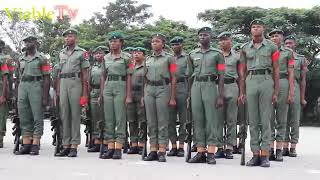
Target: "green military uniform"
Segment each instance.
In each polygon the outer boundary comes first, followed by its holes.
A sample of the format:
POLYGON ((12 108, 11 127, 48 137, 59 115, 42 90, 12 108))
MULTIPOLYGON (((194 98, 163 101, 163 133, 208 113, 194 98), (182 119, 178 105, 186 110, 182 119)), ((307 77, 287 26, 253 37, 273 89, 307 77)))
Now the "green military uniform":
POLYGON ((218 115, 218 110, 216 107, 216 103, 218 95, 217 86, 218 74, 224 74, 224 68, 225 66, 224 57, 221 51, 215 48, 211 48, 205 52, 202 52, 200 48, 197 48, 190 53, 190 57, 189 70, 194 80, 191 90, 191 96, 192 118, 194 122, 194 141, 197 145, 198 148, 201 147, 205 148, 208 145, 218 145, 218 122, 219 124, 218 115))
MULTIPOLYGON (((80 128, 81 110, 80 103, 80 98, 82 95, 82 84, 80 76, 82 69, 90 68, 89 59, 89 54, 83 49, 77 46, 76 45, 72 53, 68 55, 67 47, 61 50, 59 55, 60 73, 60 110, 63 129, 63 146, 78 145, 81 143, 80 128)), ((77 34, 76 30, 70 29, 63 33, 63 36, 70 34, 77 34)))
MULTIPOLYGON (((8 112, 8 107, 6 101, 5 103, 0 105, 0 148, 4 147, 3 146, 3 137, 5 136, 6 130, 6 123, 8 112)), ((4 94, 3 89, 3 84, 2 77, 6 75, 8 75, 9 71, 7 61, 3 53, 0 53, 0 89, 0 96, 2 96, 4 94)))
MULTIPOLYGON (((175 144, 178 140, 180 144, 184 144, 186 133, 186 126, 185 128, 186 120, 186 116, 187 112, 186 105, 186 101, 188 94, 187 73, 188 56, 186 53, 182 52, 180 56, 176 56, 174 57, 177 65, 176 76, 177 80, 176 89, 177 96, 176 97, 176 107, 170 107, 170 117, 168 127, 169 138, 171 142, 171 143, 175 144), (178 132, 179 134, 177 137, 177 131, 176 127, 177 117, 179 118, 179 128, 178 132)), ((174 37, 170 42, 171 44, 176 43, 182 43, 183 41, 184 40, 180 37, 174 37)))
MULTIPOLYGON (((141 64, 135 64, 135 67, 133 72, 131 81, 132 83, 132 98, 133 102, 129 104, 128 105, 127 110, 127 114, 129 125, 130 138, 130 142, 133 144, 137 144, 139 141, 139 145, 141 148, 141 144, 144 144, 146 139, 146 134, 145 130, 146 126, 146 121, 144 107, 141 106, 141 99, 143 95, 143 90, 144 66, 144 62, 141 62, 141 64)), ((139 50, 137 47, 138 51, 141 51, 145 53, 145 49, 140 48, 139 50)), ((133 148, 132 153, 135 153, 133 148)), ((129 151, 128 154, 130 154, 129 151)))
MULTIPOLYGON (((236 81, 238 78, 238 67, 240 60, 240 54, 231 49, 230 54, 225 56, 225 66, 226 66, 224 82, 224 106, 219 112, 220 116, 219 120, 221 121, 220 124, 218 140, 220 145, 217 147, 221 147, 225 143, 227 149, 232 149, 237 143, 236 134, 237 124, 237 116, 238 110, 237 101, 239 94, 239 89, 236 81), (226 138, 224 143, 223 140, 223 126, 222 128, 224 122, 226 125, 226 135, 225 133, 226 138)), ((231 37, 231 33, 227 32, 222 32, 217 38, 231 37)))
POLYGON ((33 137, 34 138, 40 138, 43 134, 43 119, 44 117, 42 103, 42 96, 43 88, 42 81, 43 75, 49 75, 51 70, 50 65, 47 58, 38 52, 36 52, 34 56, 30 58, 25 53, 20 59, 20 71, 21 77, 18 89, 18 109, 20 121, 21 134, 23 138, 33 137))
MULTIPOLYGON (((246 90, 248 105, 248 110, 250 129, 250 136, 251 138, 250 143, 251 151, 255 154, 259 155, 261 150, 262 157, 269 152, 270 147, 271 127, 270 128, 271 114, 273 109, 272 104, 273 82, 271 73, 272 67, 272 61, 278 59, 273 57, 278 53, 277 48, 274 43, 266 39, 262 40, 261 47, 257 48, 254 47, 254 42, 252 41, 245 43, 242 47, 242 53, 240 59, 241 63, 245 63, 247 67, 246 90)), ((253 23, 260 23, 257 21, 253 23)))

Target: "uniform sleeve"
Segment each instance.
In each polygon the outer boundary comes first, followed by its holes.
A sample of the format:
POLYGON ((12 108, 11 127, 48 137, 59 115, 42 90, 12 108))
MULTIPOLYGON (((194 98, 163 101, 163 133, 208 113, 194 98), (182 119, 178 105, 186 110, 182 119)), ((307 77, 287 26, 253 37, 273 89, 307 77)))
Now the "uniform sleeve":
POLYGON ((16 64, 14 60, 11 60, 8 64, 8 68, 10 73, 13 73, 16 69, 16 64))
POLYGON ((191 77, 193 73, 193 65, 191 57, 191 55, 188 55, 187 58, 187 65, 186 76, 191 77))
POLYGON ((175 76, 176 76, 177 68, 176 58, 174 57, 169 57, 168 61, 169 59, 169 68, 170 74, 174 75, 175 76))
POLYGON ((294 56, 292 51, 289 51, 288 60, 288 68, 294 68, 295 63, 294 56))
POLYGON ((1 65, 0 63, 1 76, 2 75, 10 73, 9 72, 7 61, 8 60, 1 59, 3 60, 0 60, 1 65))
POLYGON ((272 62, 277 61, 278 61, 280 56, 280 52, 275 44, 270 44, 271 48, 271 56, 272 62))
POLYGON ((50 65, 50 61, 48 59, 44 58, 45 59, 42 59, 40 67, 40 69, 43 75, 48 75, 50 74, 52 69, 50 65))
POLYGON ((133 59, 131 58, 129 58, 124 61, 126 61, 127 69, 127 73, 126 71, 127 75, 132 75, 134 70, 135 64, 133 59))
POLYGON ((89 59, 90 57, 89 53, 87 51, 83 51, 82 54, 82 56, 80 58, 81 65, 81 69, 85 69, 90 67, 89 59))
POLYGON ((216 63, 216 65, 217 71, 219 75, 223 75, 225 72, 225 60, 223 54, 219 52, 217 56, 216 63))

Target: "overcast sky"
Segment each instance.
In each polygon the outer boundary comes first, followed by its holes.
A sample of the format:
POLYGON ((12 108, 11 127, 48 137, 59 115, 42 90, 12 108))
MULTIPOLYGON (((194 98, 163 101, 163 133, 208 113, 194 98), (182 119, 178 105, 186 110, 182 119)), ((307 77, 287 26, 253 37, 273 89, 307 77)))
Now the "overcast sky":
MULTIPOLYGON (((212 0, 138 0, 138 3, 143 3, 152 5, 151 11, 155 16, 151 19, 151 23, 155 19, 161 15, 169 19, 180 21, 184 21, 190 26, 195 27, 199 27, 207 24, 197 21, 197 13, 202 12, 207 9, 222 9, 234 6, 257 6, 265 8, 287 7, 292 8, 312 8, 313 6, 320 5, 320 0, 218 0, 220 1, 212 0)), ((34 5, 39 11, 42 7, 46 7, 46 11, 55 11, 55 15, 59 15, 58 14, 57 10, 53 10, 55 5, 67 5, 73 9, 78 9, 78 14, 76 18, 73 22, 73 24, 79 23, 84 19, 89 19, 93 14, 93 12, 101 11, 102 7, 106 6, 109 2, 113 2, 116 0, 89 0, 87 1, 81 0, 81 4, 79 0, 9 0, 0 0, 0 11, 8 7, 11 11, 13 7, 14 8, 21 8, 25 11, 30 11, 34 5)))

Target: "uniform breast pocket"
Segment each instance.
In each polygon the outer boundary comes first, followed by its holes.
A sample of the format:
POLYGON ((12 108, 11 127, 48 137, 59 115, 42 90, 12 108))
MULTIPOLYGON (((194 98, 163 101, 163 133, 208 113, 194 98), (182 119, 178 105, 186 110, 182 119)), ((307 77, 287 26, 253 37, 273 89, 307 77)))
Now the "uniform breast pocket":
POLYGON ((193 61, 193 66, 196 67, 200 66, 201 65, 201 61, 200 58, 195 58, 193 61))

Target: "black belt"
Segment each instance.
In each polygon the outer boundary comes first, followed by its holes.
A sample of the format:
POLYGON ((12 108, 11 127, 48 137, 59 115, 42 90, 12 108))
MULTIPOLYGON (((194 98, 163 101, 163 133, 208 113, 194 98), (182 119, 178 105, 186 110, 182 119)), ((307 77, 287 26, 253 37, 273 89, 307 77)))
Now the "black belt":
POLYGON ((132 90, 135 91, 141 91, 142 87, 141 89, 141 86, 132 86, 132 90))
POLYGON ((268 69, 259 69, 257 70, 249 70, 248 73, 250 74, 251 72, 251 75, 265 75, 267 70, 268 73, 270 73, 272 72, 268 69))
POLYGON ((100 89, 100 85, 91 85, 89 86, 93 89, 100 89))
POLYGON ((283 74, 281 74, 280 72, 280 79, 287 79, 288 77, 288 75, 286 74, 281 73, 283 74))
POLYGON ((126 81, 126 76, 114 75, 108 75, 107 79, 109 80, 107 81, 126 81))
POLYGON ((177 80, 177 83, 183 82, 186 82, 186 78, 184 77, 181 77, 177 78, 176 82, 177 80))
POLYGON ((21 80, 21 81, 26 82, 38 81, 42 80, 42 76, 23 76, 21 80))
POLYGON ((60 74, 60 78, 68 78, 79 77, 80 79, 80 73, 62 73, 64 74, 60 74))
POLYGON ((234 78, 225 78, 224 80, 224 84, 231 84, 236 82, 236 79, 234 78))
POLYGON ((214 75, 207 75, 205 76, 197 76, 196 75, 195 80, 201 82, 216 81, 218 80, 218 76, 214 75))
POLYGON ((166 78, 166 79, 161 80, 157 81, 151 81, 147 80, 147 84, 151 86, 160 86, 169 84, 170 80, 166 78))

